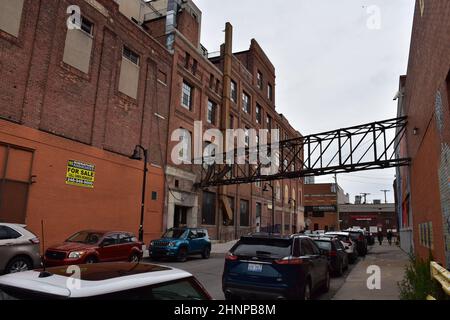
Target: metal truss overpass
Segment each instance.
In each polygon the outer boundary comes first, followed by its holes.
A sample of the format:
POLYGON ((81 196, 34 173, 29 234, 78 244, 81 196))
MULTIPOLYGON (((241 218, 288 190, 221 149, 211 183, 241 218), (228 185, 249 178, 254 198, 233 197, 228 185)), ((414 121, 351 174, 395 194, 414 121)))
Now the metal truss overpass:
MULTIPOLYGON (((410 165, 410 158, 396 158, 396 152, 398 151, 401 139, 405 135, 407 126, 407 117, 402 117, 320 133, 279 142, 279 165, 276 171, 269 174, 262 174, 268 167, 260 162, 256 164, 248 164, 251 152, 250 148, 245 149, 245 164, 214 164, 202 166, 201 181, 195 186, 203 188, 259 182, 343 173, 389 168, 410 165)), ((237 158, 236 149, 233 156, 237 158)))

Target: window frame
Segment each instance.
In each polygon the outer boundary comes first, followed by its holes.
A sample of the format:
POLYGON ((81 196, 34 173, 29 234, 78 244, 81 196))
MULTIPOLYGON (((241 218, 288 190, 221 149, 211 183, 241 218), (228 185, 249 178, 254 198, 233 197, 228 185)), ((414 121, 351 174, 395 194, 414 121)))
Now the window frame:
POLYGON ((183 80, 182 84, 181 95, 181 106, 190 111, 192 111, 193 100, 193 96, 194 88, 191 84, 184 80, 183 80), (188 98, 188 105, 185 104, 185 94, 188 98), (189 88, 189 93, 187 93, 185 89, 186 89, 189 88))
POLYGON ((128 60, 130 62, 134 64, 139 67, 140 65, 140 55, 136 52, 126 45, 123 45, 122 50, 122 58, 124 58, 128 60), (132 58, 133 54, 136 58, 136 61, 132 60, 132 58), (128 51, 128 55, 127 53, 128 51))

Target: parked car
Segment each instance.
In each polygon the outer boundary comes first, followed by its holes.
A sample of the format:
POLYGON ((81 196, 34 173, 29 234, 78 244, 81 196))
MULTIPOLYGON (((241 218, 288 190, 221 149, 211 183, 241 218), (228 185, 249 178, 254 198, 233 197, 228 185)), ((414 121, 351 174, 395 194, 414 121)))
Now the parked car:
POLYGON ((135 236, 131 232, 113 231, 80 231, 71 236, 61 244, 52 246, 45 251, 45 262, 46 266, 76 265, 81 264, 89 264, 101 262, 124 261, 138 262, 142 257, 143 253, 142 248, 143 243, 139 242, 135 236))
POLYGON ((190 254, 191 255, 200 254, 203 259, 209 259, 211 250, 211 242, 208 235, 208 231, 206 229, 194 228, 172 228, 167 231, 160 239, 151 241, 149 247, 149 254, 152 259, 157 260, 161 258, 173 258, 181 262, 185 262, 190 254))
POLYGON ((330 281, 329 265, 327 256, 321 255, 321 251, 310 237, 299 235, 285 236, 257 234, 242 237, 231 249, 226 256, 222 282, 223 292, 227 300, 242 299, 295 299, 308 300, 321 289, 325 292, 329 291, 330 281))
POLYGON ((349 259, 348 254, 345 250, 344 246, 341 242, 338 237, 329 235, 321 235, 312 238, 318 246, 328 257, 331 271, 338 276, 342 276, 345 270, 347 270, 349 265, 349 259))
POLYGON ((13 300, 17 299, 34 300, 52 300, 56 299, 87 300, 211 300, 211 297, 201 284, 189 273, 181 270, 150 264, 119 262, 111 262, 108 263, 80 265, 80 283, 68 286, 69 281, 74 271, 68 268, 55 267, 46 269, 46 274, 39 271, 29 271, 0 277, 0 289, 3 293, 4 299, 13 300))
POLYGON ((356 242, 352 241, 351 237, 349 232, 329 232, 324 235, 337 236, 341 242, 344 246, 344 248, 348 255, 349 259, 349 263, 352 264, 356 262, 358 258, 359 255, 357 249, 356 242))
POLYGON ((346 232, 349 232, 350 235, 352 240, 356 243, 358 252, 360 256, 364 256, 368 253, 368 248, 367 239, 365 235, 365 231, 361 229, 347 229, 346 232))
POLYGON ((39 246, 40 241, 38 237, 28 230, 26 229, 26 225, 14 224, 0 223, 0 274, 7 273, 13 273, 25 271, 41 267, 41 258, 39 246))

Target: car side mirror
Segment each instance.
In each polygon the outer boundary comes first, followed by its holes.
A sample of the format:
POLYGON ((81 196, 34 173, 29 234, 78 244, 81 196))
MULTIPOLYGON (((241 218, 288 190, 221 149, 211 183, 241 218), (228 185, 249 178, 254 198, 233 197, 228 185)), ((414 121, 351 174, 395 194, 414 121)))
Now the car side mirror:
POLYGON ((101 242, 99 245, 100 248, 103 248, 105 246, 104 242, 101 242))

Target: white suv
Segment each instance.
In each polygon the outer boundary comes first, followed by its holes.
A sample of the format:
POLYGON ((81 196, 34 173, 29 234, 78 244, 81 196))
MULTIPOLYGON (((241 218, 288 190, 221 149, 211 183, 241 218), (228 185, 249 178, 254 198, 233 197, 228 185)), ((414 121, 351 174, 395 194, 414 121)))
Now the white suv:
POLYGON ((115 263, 106 263, 61 267, 47 268, 45 272, 30 271, 0 276, 0 292, 3 291, 4 299, 46 300, 61 299, 118 300, 212 300, 210 296, 203 287, 191 274, 184 271, 163 266, 150 264, 114 262, 115 263))

